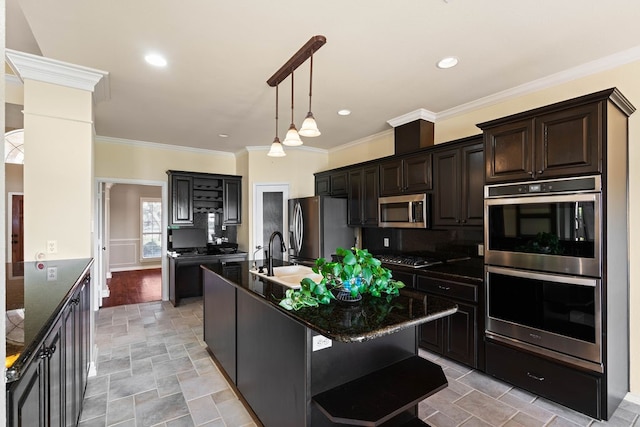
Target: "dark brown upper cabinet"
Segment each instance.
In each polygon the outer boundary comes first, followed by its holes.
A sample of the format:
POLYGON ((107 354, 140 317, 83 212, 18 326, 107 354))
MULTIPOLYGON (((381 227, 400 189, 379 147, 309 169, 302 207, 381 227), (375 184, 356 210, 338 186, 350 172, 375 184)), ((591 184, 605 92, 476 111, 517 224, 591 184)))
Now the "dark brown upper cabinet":
POLYGON ((338 197, 347 197, 348 189, 348 170, 336 170, 338 171, 323 172, 315 174, 315 195, 338 197))
POLYGON ((424 192, 432 189, 432 158, 430 153, 422 153, 413 155, 397 158, 380 163, 380 196, 385 196, 403 194, 424 192))
POLYGON ((627 101, 615 88, 603 91, 477 125, 483 130, 486 157, 485 174, 486 183, 491 183, 563 177, 603 173, 603 149, 609 131, 607 109, 614 105, 628 116, 634 110, 627 101))
POLYGON ((435 227, 466 225, 477 226, 483 226, 483 211, 484 161, 482 136, 463 139, 453 148, 433 152, 434 172, 434 192, 433 225, 435 227))
POLYGON ((191 176, 178 174, 171 174, 169 180, 171 203, 171 224, 180 225, 193 225, 193 204, 194 200, 193 185, 193 177, 191 176))
POLYGON ((377 164, 372 166, 359 167, 349 170, 348 175, 348 225, 359 227, 377 227, 378 223, 379 169, 377 164))

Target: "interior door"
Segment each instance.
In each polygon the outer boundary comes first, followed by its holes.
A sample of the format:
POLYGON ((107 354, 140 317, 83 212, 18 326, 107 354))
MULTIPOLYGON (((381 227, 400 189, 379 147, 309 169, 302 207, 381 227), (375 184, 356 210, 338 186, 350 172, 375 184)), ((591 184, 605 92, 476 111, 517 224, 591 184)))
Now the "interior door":
MULTIPOLYGON (((264 259, 264 253, 267 249, 270 236, 275 231, 280 231, 285 239, 285 245, 289 248, 288 223, 288 214, 287 207, 289 196, 289 189, 288 184, 255 184, 254 189, 254 223, 253 244, 249 253, 250 259, 259 260, 264 259)), ((276 241, 274 257, 281 259, 284 254, 280 254, 278 241, 276 241)))
POLYGON ((23 198, 23 194, 13 194, 11 199, 12 213, 11 249, 12 271, 12 277, 24 276, 24 268, 23 264, 24 256, 24 237, 23 233, 24 225, 23 198))

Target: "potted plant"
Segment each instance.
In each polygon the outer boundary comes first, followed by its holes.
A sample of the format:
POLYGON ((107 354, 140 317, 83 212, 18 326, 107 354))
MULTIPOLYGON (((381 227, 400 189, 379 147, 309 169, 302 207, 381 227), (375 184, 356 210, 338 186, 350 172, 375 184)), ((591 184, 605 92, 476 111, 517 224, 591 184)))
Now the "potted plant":
POLYGON ((286 291, 285 298, 280 301, 279 305, 289 310, 297 310, 304 307, 317 306, 321 304, 328 304, 337 297, 342 299, 352 301, 360 300, 362 294, 370 294, 375 297, 386 295, 388 300, 399 294, 399 289, 405 286, 402 282, 392 279, 391 271, 381 265, 381 261, 375 258, 365 249, 350 248, 352 249, 336 248, 337 260, 330 262, 323 258, 317 259, 313 268, 314 272, 322 275, 321 281, 317 283, 308 278, 302 280, 300 289, 290 289, 286 291))

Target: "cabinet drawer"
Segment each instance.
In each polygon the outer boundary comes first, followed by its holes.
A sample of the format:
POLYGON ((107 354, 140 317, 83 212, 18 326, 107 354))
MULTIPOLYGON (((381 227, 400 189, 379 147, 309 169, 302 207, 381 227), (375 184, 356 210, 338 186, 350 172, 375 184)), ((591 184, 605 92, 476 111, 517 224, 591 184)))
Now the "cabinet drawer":
POLYGON ((452 298, 464 300, 472 302, 478 302, 478 286, 470 284, 466 284, 427 277, 423 276, 417 276, 417 288, 423 291, 452 298))
POLYGON ((218 179, 194 178, 193 184, 195 189, 214 190, 222 190, 222 180, 218 179))
POLYGON ((601 377, 567 367, 539 357, 488 341, 486 345, 486 369, 487 373, 522 388, 598 419, 602 417, 600 393, 601 393, 601 377))

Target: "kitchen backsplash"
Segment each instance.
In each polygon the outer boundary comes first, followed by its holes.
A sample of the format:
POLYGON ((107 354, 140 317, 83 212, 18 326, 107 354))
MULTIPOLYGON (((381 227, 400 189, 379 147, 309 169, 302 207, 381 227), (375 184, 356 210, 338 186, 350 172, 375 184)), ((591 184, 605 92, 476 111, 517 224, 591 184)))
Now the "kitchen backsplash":
POLYGON ((208 230, 207 242, 213 243, 212 236, 213 235, 224 240, 226 238, 228 242, 237 242, 237 227, 228 225, 224 231, 222 228, 222 214, 194 213, 194 227, 208 230))
POLYGON ((397 253, 420 252, 424 251, 453 253, 473 257, 478 256, 478 244, 483 244, 483 230, 469 227, 465 228, 461 227, 457 229, 439 230, 380 228, 362 228, 362 247, 373 253, 397 253), (388 239, 389 246, 385 247, 385 239, 388 239))

